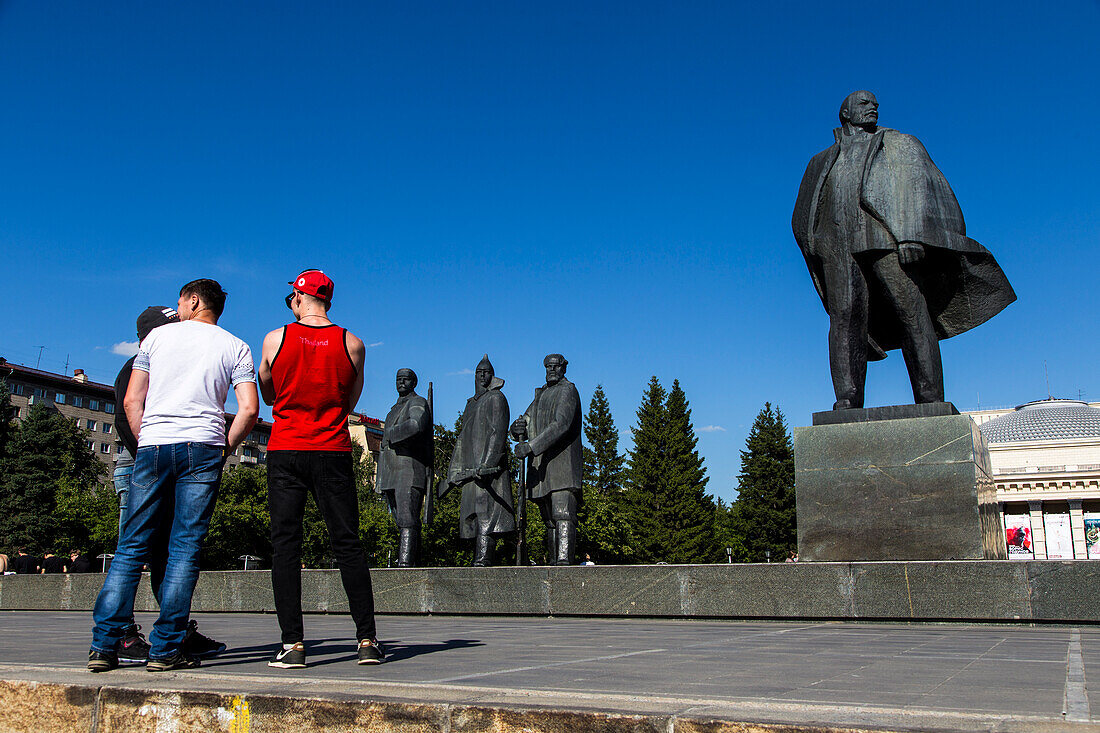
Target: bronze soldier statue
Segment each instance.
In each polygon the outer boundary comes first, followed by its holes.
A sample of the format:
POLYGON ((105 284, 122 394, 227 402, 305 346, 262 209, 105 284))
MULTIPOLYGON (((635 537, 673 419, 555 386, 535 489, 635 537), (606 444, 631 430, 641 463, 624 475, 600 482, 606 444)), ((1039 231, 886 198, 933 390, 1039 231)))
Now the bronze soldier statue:
POLYGON ((572 565, 575 559, 578 509, 581 495, 583 465, 581 439, 582 425, 580 397, 575 385, 565 378, 567 360, 560 354, 550 354, 544 359, 546 385, 536 389, 534 399, 524 415, 518 418, 511 426, 512 436, 519 441, 514 454, 521 460, 531 457, 526 489, 539 508, 546 530, 548 562, 557 565, 572 565))
POLYGON ((433 455, 433 420, 427 400, 414 392, 419 379, 412 369, 402 368, 396 372, 396 387, 399 398, 386 417, 377 472, 376 491, 384 495, 399 531, 397 567, 412 567, 417 565, 418 559, 421 508, 425 494, 431 486, 430 466, 433 455))
POLYGON ((962 212, 948 183, 917 138, 878 125, 878 103, 872 93, 861 90, 847 96, 839 112, 841 127, 834 130, 835 143, 811 159, 801 183, 792 220, 794 234, 830 319, 829 350, 836 410, 863 407, 867 360, 885 358, 885 351, 901 348, 917 403, 944 402, 944 388, 939 341, 964 332, 988 320, 1014 301, 1016 296, 993 256, 979 242, 967 237, 962 212))
POLYGON ((486 354, 475 370, 475 394, 469 398, 462 416, 462 427, 453 452, 445 484, 440 487, 440 497, 454 487, 462 486, 460 509, 460 538, 475 538, 474 566, 489 566, 493 564, 493 553, 498 536, 515 530, 507 435, 509 420, 509 408, 507 400, 500 390, 505 382, 497 377, 486 354))

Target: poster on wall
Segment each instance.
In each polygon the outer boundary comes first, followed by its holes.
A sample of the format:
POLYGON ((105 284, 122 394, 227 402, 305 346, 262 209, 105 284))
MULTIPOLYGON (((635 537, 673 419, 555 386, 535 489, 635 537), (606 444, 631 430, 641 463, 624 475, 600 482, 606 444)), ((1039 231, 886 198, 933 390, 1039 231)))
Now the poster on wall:
POLYGON ((1084 515, 1084 523, 1086 550, 1086 557, 1089 559, 1100 559, 1100 512, 1086 512, 1084 515))
POLYGON ((1044 521, 1048 559, 1074 559, 1070 525, 1070 518, 1068 513, 1044 513, 1044 521))
POLYGON ((1034 552, 1030 514, 1004 514, 1004 518, 1007 549, 1010 558, 1019 559, 1034 559, 1034 552))

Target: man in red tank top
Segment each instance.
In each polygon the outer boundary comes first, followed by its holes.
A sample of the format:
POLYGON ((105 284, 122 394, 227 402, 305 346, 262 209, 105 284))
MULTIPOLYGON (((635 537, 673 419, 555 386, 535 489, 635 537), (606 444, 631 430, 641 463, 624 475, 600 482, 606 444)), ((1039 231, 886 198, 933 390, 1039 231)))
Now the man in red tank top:
POLYGON ((376 638, 373 595, 368 562, 358 534, 359 512, 347 418, 358 401, 363 386, 364 344, 358 337, 332 323, 327 316, 335 285, 321 270, 306 270, 289 283, 294 289, 285 301, 297 320, 266 335, 258 371, 260 390, 265 403, 272 406, 274 422, 267 453, 268 490, 273 554, 271 579, 283 643, 268 666, 283 668, 306 667, 301 597, 301 556, 303 512, 307 493, 312 494, 326 523, 356 629, 359 664, 376 664, 384 661, 384 653, 376 638))

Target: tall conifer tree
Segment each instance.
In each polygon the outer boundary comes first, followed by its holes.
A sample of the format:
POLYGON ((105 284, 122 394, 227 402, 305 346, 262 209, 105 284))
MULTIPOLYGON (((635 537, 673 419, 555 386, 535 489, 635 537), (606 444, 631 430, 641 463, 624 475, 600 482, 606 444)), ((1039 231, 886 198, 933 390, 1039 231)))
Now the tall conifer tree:
POLYGON ((663 523, 666 499, 665 464, 667 450, 665 425, 667 421, 666 392, 657 378, 652 376, 637 412, 637 426, 631 428, 634 444, 628 455, 626 474, 630 521, 636 538, 635 547, 637 561, 647 563, 665 560, 668 544, 667 530, 663 523))
POLYGON ((702 458, 696 449, 697 441, 691 421, 691 412, 687 398, 678 381, 674 380, 666 402, 665 446, 665 500, 662 515, 668 534, 667 558, 670 563, 704 563, 716 560, 715 527, 715 503, 705 491, 708 480, 702 458))
POLYGON ((746 442, 746 450, 741 452, 742 466, 739 478, 739 495, 732 507, 733 519, 747 551, 747 559, 752 562, 763 562, 766 558, 765 551, 770 551, 772 561, 784 561, 788 552, 796 548, 795 493, 793 447, 783 414, 767 402, 756 418, 746 442))
POLYGON ((580 558, 589 553, 597 563, 625 563, 634 557, 634 543, 627 502, 623 490, 623 473, 624 457, 618 451, 618 434, 602 384, 595 389, 584 423, 584 432, 588 445, 584 446, 584 475, 583 500, 579 509, 579 535, 580 558))

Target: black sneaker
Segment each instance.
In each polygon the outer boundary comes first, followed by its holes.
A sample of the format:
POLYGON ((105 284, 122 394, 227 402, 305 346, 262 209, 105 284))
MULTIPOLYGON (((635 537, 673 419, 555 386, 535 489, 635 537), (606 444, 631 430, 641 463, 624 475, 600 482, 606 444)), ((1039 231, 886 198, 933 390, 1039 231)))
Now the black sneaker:
POLYGON ((358 664, 362 665, 383 663, 385 659, 385 654, 380 642, 374 639, 367 639, 359 642, 358 649, 358 664))
POLYGON ((196 620, 190 620, 188 626, 182 648, 185 655, 201 659, 206 659, 215 657, 225 651, 227 646, 202 634, 197 631, 197 624, 196 620))
POLYGON ((89 652, 87 667, 90 672, 104 672, 112 670, 119 666, 119 660, 117 655, 112 653, 106 653, 91 649, 89 652))
POLYGON ((288 669, 298 669, 306 667, 305 656, 305 650, 303 642, 298 642, 288 649, 281 646, 277 651, 274 657, 268 662, 268 666, 277 668, 288 669))
POLYGON ((150 646, 143 634, 140 633, 141 625, 133 624, 125 630, 117 653, 119 665, 142 665, 147 663, 150 646))
POLYGON ((149 659, 146 667, 148 672, 160 672, 176 670, 189 669, 199 667, 201 663, 199 659, 184 654, 181 650, 177 650, 171 655, 167 657, 159 659, 153 658, 149 659))

